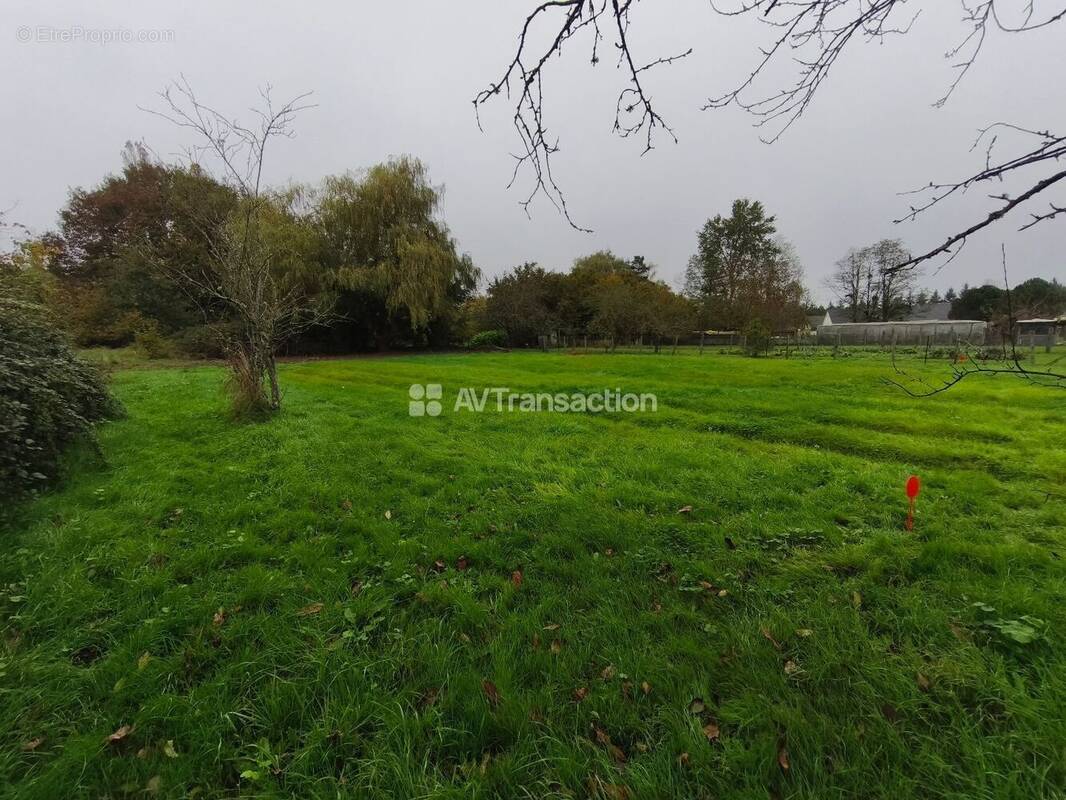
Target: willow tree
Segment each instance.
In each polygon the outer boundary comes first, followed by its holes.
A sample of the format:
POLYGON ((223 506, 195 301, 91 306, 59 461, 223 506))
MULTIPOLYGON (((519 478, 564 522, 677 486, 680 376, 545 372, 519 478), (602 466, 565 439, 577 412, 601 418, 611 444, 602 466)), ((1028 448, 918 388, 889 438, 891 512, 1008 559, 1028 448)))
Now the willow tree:
POLYGON ((480 277, 469 256, 459 253, 455 242, 439 214, 442 190, 430 183, 424 163, 412 157, 401 157, 359 173, 327 177, 316 195, 312 217, 318 240, 318 258, 336 289, 381 302, 388 316, 409 326, 412 331, 420 331, 471 293, 480 277))

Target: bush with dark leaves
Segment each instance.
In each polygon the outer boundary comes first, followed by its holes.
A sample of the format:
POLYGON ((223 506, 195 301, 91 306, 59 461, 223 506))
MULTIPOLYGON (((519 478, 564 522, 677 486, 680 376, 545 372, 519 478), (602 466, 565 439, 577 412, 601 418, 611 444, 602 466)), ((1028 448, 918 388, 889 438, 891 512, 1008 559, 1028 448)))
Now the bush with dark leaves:
POLYGON ((80 439, 95 443, 93 423, 121 414, 121 406, 110 396, 103 377, 95 367, 79 358, 66 337, 54 324, 43 306, 9 295, 0 297, 0 499, 6 500, 35 492, 57 476, 62 451, 72 442, 80 439))

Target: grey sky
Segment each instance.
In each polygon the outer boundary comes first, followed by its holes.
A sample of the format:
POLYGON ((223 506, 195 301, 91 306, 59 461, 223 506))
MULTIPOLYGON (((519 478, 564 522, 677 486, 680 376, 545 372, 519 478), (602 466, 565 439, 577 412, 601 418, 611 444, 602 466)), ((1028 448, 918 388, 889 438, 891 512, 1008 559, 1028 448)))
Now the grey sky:
MULTIPOLYGON (((979 127, 998 120, 1051 130, 1066 128, 1063 88, 1063 25, 1016 37, 991 36, 978 63, 944 110, 930 107, 953 78, 944 54, 962 34, 956 0, 928 0, 911 34, 856 48, 840 63, 805 118, 772 147, 762 144, 748 117, 736 110, 700 112, 701 103, 746 76, 768 31, 751 21, 721 18, 702 0, 646 1, 633 14, 633 47, 647 59, 694 47, 692 57, 649 74, 647 89, 681 141, 677 145, 659 136, 657 149, 640 158, 641 143, 612 135, 614 100, 623 78, 610 57, 591 69, 586 46, 576 42, 546 75, 547 121, 562 143, 555 165, 576 221, 596 230, 593 235, 573 231, 547 202, 538 203, 529 221, 518 205, 522 192, 506 189, 515 142, 506 99, 484 111, 479 133, 470 102, 477 90, 501 72, 512 54, 515 35, 530 3, 484 0, 371 3, 182 2, 165 9, 152 2, 6 0, 0 10, 0 72, 5 75, 5 101, 0 112, 5 144, 0 150, 0 208, 18 204, 11 217, 40 232, 53 226, 70 186, 90 186, 120 167, 119 152, 126 139, 142 139, 164 156, 191 142, 185 133, 140 111, 167 82, 183 71, 203 101, 236 114, 253 103, 258 86, 271 83, 279 100, 312 89, 318 107, 299 116, 296 139, 279 143, 268 161, 270 181, 310 181, 408 152, 425 160, 434 182, 446 184, 444 215, 460 244, 489 277, 528 259, 561 271, 577 256, 605 247, 625 256, 641 253, 658 266, 658 276, 677 285, 701 224, 741 195, 761 199, 778 218, 780 232, 795 243, 815 297, 828 300, 823 278, 848 247, 898 235, 913 249, 929 248, 991 207, 985 191, 975 191, 911 224, 892 225, 908 204, 897 193, 936 179, 960 178, 981 166, 983 153, 966 153, 979 127), (19 42, 19 28, 173 30, 172 41, 163 43, 19 42)), ((1013 232, 1025 220, 1019 216, 971 240, 958 260, 921 282, 935 288, 1000 280, 999 245, 1006 242, 1012 282, 1036 275, 1066 279, 1063 222, 1053 221, 1022 235, 1013 232)))

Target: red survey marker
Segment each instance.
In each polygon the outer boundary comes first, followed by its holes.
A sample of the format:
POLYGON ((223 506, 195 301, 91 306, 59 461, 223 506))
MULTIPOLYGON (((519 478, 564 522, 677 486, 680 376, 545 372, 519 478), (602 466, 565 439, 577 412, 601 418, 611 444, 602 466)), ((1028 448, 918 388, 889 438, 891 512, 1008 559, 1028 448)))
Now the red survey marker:
POLYGON ((920 491, 920 479, 915 475, 911 475, 906 482, 906 493, 909 500, 909 505, 906 523, 906 529, 909 531, 913 530, 913 517, 915 506, 915 501, 920 491))

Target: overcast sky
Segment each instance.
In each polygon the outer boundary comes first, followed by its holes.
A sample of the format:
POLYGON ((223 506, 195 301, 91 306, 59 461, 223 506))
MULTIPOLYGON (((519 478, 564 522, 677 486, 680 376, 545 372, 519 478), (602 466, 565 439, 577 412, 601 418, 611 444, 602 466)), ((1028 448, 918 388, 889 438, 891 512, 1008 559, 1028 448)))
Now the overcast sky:
MULTIPOLYGON (((41 232, 53 227, 71 186, 92 186, 120 167, 123 142, 140 138, 165 157, 192 143, 186 133, 137 109, 158 104, 154 94, 183 72, 205 102, 241 116, 267 82, 279 100, 312 89, 317 107, 297 118, 297 138, 279 143, 270 155, 267 175, 272 182, 308 181, 409 153, 426 161, 433 181, 446 187, 443 214, 462 248, 489 277, 526 260, 564 271, 575 257, 604 247, 626 257, 641 253, 658 267, 658 276, 676 286, 704 221, 743 196, 762 200, 799 252, 814 297, 828 300, 824 277, 848 247, 897 236, 914 250, 929 248, 993 207, 979 189, 913 223, 893 225, 908 205, 898 193, 932 181, 963 177, 981 166, 984 152, 967 152, 979 128, 997 120, 1053 130, 1066 128, 1063 50, 1066 23, 1022 36, 991 35, 980 60, 943 110, 930 107, 953 79, 945 53, 964 33, 956 0, 911 2, 921 14, 909 35, 857 47, 839 64, 803 120, 774 145, 764 145, 741 110, 699 111, 706 98, 729 88, 748 73, 769 30, 751 21, 718 17, 705 0, 644 1, 633 12, 632 44, 637 57, 648 60, 692 47, 691 57, 648 74, 647 89, 681 141, 658 137, 656 150, 640 158, 641 143, 611 134, 615 99, 624 77, 609 57, 590 68, 587 47, 578 42, 545 75, 547 122, 562 144, 554 164, 576 220, 596 233, 574 232, 546 201, 534 206, 530 220, 518 205, 520 191, 506 188, 516 143, 505 99, 484 111, 479 133, 470 100, 510 59, 519 25, 532 4, 498 0, 286 3, 243 0, 158 4, 109 0, 5 0, 0 10, 0 65, 6 101, 0 107, 0 209, 17 204, 9 216, 41 232), (38 27, 167 31, 165 43, 38 42, 38 27)), ((1020 235, 1018 216, 974 238, 955 262, 922 280, 930 289, 1001 280, 999 243, 1007 244, 1011 282, 1036 275, 1066 279, 1065 224, 1057 220, 1020 235)))

